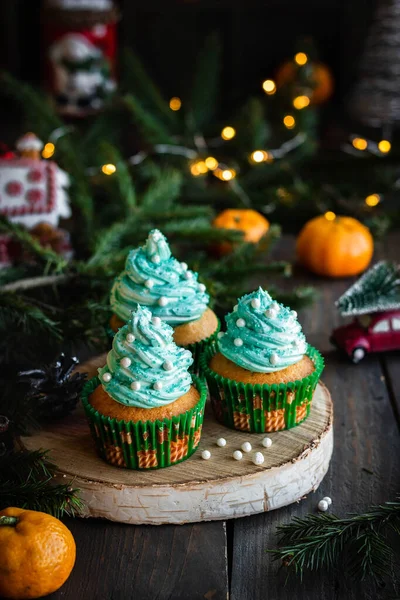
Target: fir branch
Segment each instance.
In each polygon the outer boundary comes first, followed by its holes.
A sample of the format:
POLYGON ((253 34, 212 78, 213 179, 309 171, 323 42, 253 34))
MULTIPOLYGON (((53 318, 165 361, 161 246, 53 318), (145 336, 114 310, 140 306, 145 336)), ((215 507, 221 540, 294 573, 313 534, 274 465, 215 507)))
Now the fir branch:
POLYGON ((198 56, 192 88, 190 102, 190 120, 193 125, 193 129, 195 133, 202 130, 212 119, 215 113, 215 105, 217 97, 219 79, 221 67, 221 46, 219 38, 217 34, 213 33, 205 40, 205 44, 198 56))
POLYGON ((124 104, 131 115, 134 123, 138 126, 146 142, 152 145, 161 143, 168 144, 173 144, 174 141, 172 136, 161 120, 149 111, 144 108, 139 100, 132 94, 126 94, 123 99, 124 104))
POLYGON ((29 289, 40 287, 44 287, 52 285, 57 285, 66 282, 71 279, 72 275, 62 274, 56 275, 41 276, 25 278, 18 278, 18 280, 7 283, 3 285, 0 284, 0 293, 7 292, 25 291, 29 289))
POLYGON ((11 331, 14 335, 18 329, 28 336, 42 335, 59 340, 62 338, 61 332, 57 323, 51 319, 40 309, 26 300, 12 292, 0 292, 0 330, 2 333, 4 343, 5 332, 11 331))
POLYGON ((183 177, 179 171, 171 169, 161 171, 160 175, 152 182, 142 196, 140 204, 146 211, 149 211, 157 209, 157 212, 162 214, 166 210, 170 209, 179 196, 181 190, 183 177))
POLYGON ((114 201, 119 202, 125 209, 126 216, 128 216, 136 205, 136 193, 129 170, 120 153, 115 146, 107 142, 101 142, 100 147, 101 155, 105 157, 105 162, 113 164, 116 166, 116 171, 110 180, 116 183, 119 194, 119 199, 114 197, 114 201))

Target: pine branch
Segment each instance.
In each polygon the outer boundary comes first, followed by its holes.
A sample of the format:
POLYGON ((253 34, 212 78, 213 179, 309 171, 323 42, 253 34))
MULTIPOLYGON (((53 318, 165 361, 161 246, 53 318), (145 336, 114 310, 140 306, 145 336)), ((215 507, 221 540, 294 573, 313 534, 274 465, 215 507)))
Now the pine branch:
POLYGON ((120 153, 115 146, 107 142, 101 142, 100 147, 101 155, 105 157, 105 162, 113 164, 116 166, 116 171, 113 175, 111 180, 118 187, 119 198, 113 198, 114 202, 119 202, 120 205, 125 207, 125 216, 128 216, 136 205, 136 194, 132 179, 127 166, 120 153))
POLYGON ((37 335, 41 335, 61 340, 61 332, 56 322, 48 317, 45 313, 36 306, 12 292, 0 292, 0 329, 3 339, 7 331, 11 331, 15 335, 18 329, 28 336, 37 335))
POLYGON ((157 178, 150 185, 141 197, 141 205, 148 215, 151 210, 156 210, 160 213, 162 213, 166 210, 170 210, 177 199, 181 191, 183 177, 179 171, 171 169, 163 170, 157 178))
POLYGON ((190 120, 193 125, 193 129, 195 133, 202 130, 206 125, 210 123, 215 113, 215 107, 218 91, 218 86, 221 67, 221 47, 219 38, 217 34, 213 32, 206 40, 203 48, 198 56, 195 72, 190 101, 190 120))
POLYGON ((139 100, 132 94, 128 94, 124 96, 123 101, 131 116, 133 121, 138 127, 147 143, 151 145, 162 143, 169 144, 175 144, 172 136, 161 120, 149 111, 144 108, 139 100))

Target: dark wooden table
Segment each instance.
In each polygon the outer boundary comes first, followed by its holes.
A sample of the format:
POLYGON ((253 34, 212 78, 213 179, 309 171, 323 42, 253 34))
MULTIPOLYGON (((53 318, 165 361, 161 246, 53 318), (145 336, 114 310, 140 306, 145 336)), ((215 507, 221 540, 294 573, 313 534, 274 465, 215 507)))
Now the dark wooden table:
MULTIPOLYGON (((70 578, 60 591, 50 596, 54 600, 220 600, 228 598, 232 600, 368 600, 394 599, 400 596, 390 583, 378 590, 345 582, 340 573, 331 575, 320 573, 305 577, 302 583, 293 576, 285 586, 286 572, 273 562, 265 550, 275 546, 277 525, 316 510, 317 501, 327 494, 333 499, 332 511, 339 515, 349 511, 361 511, 371 504, 393 499, 400 488, 400 352, 383 355, 368 356, 357 366, 335 351, 329 343, 330 331, 341 322, 333 303, 347 288, 350 282, 319 279, 300 272, 285 283, 289 287, 299 283, 314 285, 319 291, 319 298, 315 305, 300 312, 299 316, 309 342, 321 350, 327 360, 323 380, 330 389, 334 401, 335 419, 335 444, 331 467, 319 489, 298 504, 280 510, 226 522, 212 522, 179 526, 129 526, 98 520, 66 520, 77 542, 77 563, 70 578)), ((399 259, 399 235, 393 235, 378 248, 376 255, 399 259)), ((293 259, 294 238, 283 237, 276 251, 277 257, 293 259)), ((266 279, 257 282, 268 288, 266 279)))

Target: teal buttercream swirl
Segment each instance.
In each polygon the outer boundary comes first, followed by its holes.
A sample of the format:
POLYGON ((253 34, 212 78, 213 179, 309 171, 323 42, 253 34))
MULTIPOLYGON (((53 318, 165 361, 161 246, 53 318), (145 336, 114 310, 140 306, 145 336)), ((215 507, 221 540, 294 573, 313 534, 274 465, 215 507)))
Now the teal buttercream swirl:
POLYGON ((172 326, 199 319, 206 309, 209 302, 209 298, 204 285, 197 281, 198 275, 188 269, 186 264, 180 262, 171 256, 171 252, 166 239, 159 230, 152 230, 149 235, 145 246, 131 251, 127 258, 124 271, 116 278, 111 293, 110 301, 113 312, 123 321, 128 320, 130 313, 140 304, 149 308, 153 314, 172 326))
POLYGON ((173 329, 151 313, 148 309, 138 306, 131 316, 127 324, 118 331, 113 340, 112 350, 108 353, 106 365, 98 370, 100 380, 105 390, 115 401, 128 406, 151 409, 169 404, 185 394, 190 388, 192 380, 188 370, 193 361, 190 351, 178 347, 173 340, 173 329))
POLYGON ((218 341, 219 350, 227 358, 238 365, 250 371, 265 373, 281 370, 300 361, 306 352, 307 344, 301 326, 298 321, 296 312, 272 300, 271 296, 260 287, 258 290, 241 298, 233 312, 226 316, 227 332, 221 335, 218 341))

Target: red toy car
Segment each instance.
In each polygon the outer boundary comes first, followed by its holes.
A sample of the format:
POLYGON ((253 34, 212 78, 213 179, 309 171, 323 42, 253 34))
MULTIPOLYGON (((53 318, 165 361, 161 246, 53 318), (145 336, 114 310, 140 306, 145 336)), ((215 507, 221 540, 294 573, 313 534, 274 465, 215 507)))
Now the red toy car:
POLYGON ((360 362, 368 352, 381 352, 400 348, 400 310, 390 310, 384 312, 360 315, 352 323, 335 329, 330 339, 333 345, 344 350, 354 363, 360 362))

